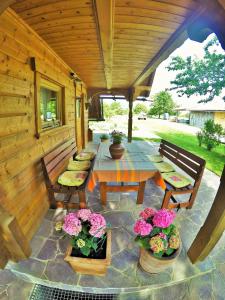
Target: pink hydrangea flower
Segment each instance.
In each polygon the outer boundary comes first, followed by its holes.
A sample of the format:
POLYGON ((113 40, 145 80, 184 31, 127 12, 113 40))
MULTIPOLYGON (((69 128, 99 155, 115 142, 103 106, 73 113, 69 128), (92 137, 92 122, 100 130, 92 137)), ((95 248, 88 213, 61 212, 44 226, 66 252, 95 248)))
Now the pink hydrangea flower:
POLYGON ((139 216, 143 218, 145 220, 146 220, 150 217, 154 216, 154 215, 156 212, 157 211, 151 208, 146 208, 141 212, 140 212, 139 216))
POLYGON ((85 221, 89 220, 89 218, 91 215, 92 214, 90 209, 82 209, 78 210, 77 214, 78 218, 79 218, 83 221, 85 221))
POLYGON ((89 231, 90 235, 91 235, 98 238, 102 237, 102 236, 105 232, 104 228, 102 229, 97 226, 91 226, 90 230, 89 231))
POLYGON ((95 226, 99 228, 105 228, 106 226, 106 222, 104 217, 100 214, 96 213, 92 213, 89 218, 89 220, 92 226, 95 226))
POLYGON ((173 211, 165 209, 160 209, 160 210, 156 212, 152 220, 154 225, 161 228, 165 228, 169 227, 172 223, 176 215, 175 214, 173 211))
POLYGON ((70 235, 75 236, 76 236, 81 232, 82 228, 81 221, 77 218, 76 213, 69 213, 69 214, 65 216, 64 221, 63 227, 62 227, 64 231, 70 235))
POLYGON ((94 213, 92 213, 89 218, 89 221, 91 225, 91 227, 89 231, 90 235, 97 237, 101 237, 105 232, 106 224, 105 218, 100 214, 94 213))
POLYGON ((148 235, 152 230, 153 229, 152 225, 148 223, 143 220, 137 220, 134 226, 134 232, 139 235, 144 236, 148 235))

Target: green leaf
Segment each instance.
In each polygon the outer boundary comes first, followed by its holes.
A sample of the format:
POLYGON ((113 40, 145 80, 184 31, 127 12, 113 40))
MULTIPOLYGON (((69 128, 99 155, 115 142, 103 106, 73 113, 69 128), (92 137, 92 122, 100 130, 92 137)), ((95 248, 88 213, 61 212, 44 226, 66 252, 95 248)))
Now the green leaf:
POLYGON ((85 247, 80 248, 81 253, 86 256, 89 256, 90 252, 90 248, 89 248, 85 246, 85 247))
POLYGON ((85 246, 87 246, 89 248, 93 247, 92 246, 92 240, 88 239, 86 239, 85 242, 85 246))
POLYGON ((142 247, 146 249, 150 249, 149 240, 149 238, 142 238, 140 237, 138 241, 137 241, 140 247, 142 247))
POLYGON ((157 227, 154 227, 150 234, 151 238, 152 237, 160 233, 161 231, 161 229, 157 227))
POLYGON ((85 224, 82 226, 82 230, 85 235, 89 233, 88 226, 89 225, 85 224))
POLYGON ((92 243, 92 247, 94 250, 95 252, 98 248, 98 244, 96 243, 92 243))
POLYGON ((172 254, 174 251, 174 249, 170 248, 168 248, 166 252, 165 252, 168 256, 172 254))
POLYGON ((158 258, 161 258, 163 255, 163 251, 158 252, 160 253, 154 253, 153 251, 153 255, 158 258))

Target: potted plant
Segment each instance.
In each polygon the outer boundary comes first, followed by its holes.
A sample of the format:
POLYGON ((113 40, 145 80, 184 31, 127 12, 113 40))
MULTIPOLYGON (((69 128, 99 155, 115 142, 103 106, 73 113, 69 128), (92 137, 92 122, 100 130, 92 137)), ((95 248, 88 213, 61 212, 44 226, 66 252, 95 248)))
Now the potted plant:
POLYGON ((100 140, 101 138, 101 142, 106 142, 110 139, 109 138, 108 134, 104 134, 106 133, 102 134, 101 133, 100 140))
POLYGON ((100 214, 96 213, 92 213, 90 209, 81 209, 76 212, 71 212, 65 216, 64 221, 62 228, 64 231, 70 238, 71 243, 67 249, 66 254, 64 260, 68 262, 75 271, 84 274, 94 275, 98 275, 102 276, 106 274, 107 268, 111 262, 111 231, 106 229, 106 221, 104 217, 100 214))
POLYGON ((125 148, 121 145, 124 135, 125 134, 119 131, 114 130, 111 134, 112 139, 112 143, 109 148, 109 150, 110 154, 113 159, 120 159, 123 155, 125 148))
POLYGON ((173 211, 165 209, 161 209, 157 211, 151 208, 145 208, 140 214, 140 219, 137 220, 134 226, 134 231, 137 235, 135 241, 139 244, 140 248, 140 252, 139 263, 143 270, 150 273, 158 273, 162 271, 174 263, 174 262, 179 255, 181 250, 181 243, 178 231, 176 227, 173 223, 175 217, 175 213, 173 211))

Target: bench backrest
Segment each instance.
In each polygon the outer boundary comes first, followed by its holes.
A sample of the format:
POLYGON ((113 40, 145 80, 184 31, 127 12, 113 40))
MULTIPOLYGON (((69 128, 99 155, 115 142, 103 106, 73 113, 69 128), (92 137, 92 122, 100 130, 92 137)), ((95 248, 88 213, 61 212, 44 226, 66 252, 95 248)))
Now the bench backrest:
POLYGON ((55 182, 58 177, 65 169, 66 168, 70 158, 77 152, 77 148, 74 139, 70 139, 63 143, 58 146, 49 152, 47 155, 42 158, 42 163, 47 184, 52 185, 50 184, 56 183, 55 182))
POLYGON ((194 154, 175 145, 167 141, 163 140, 161 140, 160 146, 159 150, 160 154, 166 157, 174 163, 184 171, 196 181, 200 180, 202 176, 205 166, 205 160, 194 154))

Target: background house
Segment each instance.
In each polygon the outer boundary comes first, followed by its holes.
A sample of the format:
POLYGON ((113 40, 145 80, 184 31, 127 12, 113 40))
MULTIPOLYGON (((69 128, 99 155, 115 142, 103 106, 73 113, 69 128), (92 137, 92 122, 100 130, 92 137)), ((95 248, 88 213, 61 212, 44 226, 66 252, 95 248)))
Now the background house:
POLYGON ((209 103, 211 104, 199 104, 194 107, 189 109, 190 111, 190 125, 195 126, 201 128, 203 127, 205 122, 210 119, 213 119, 215 123, 221 124, 225 129, 225 103, 221 103, 221 105, 216 105, 213 103, 209 103))

